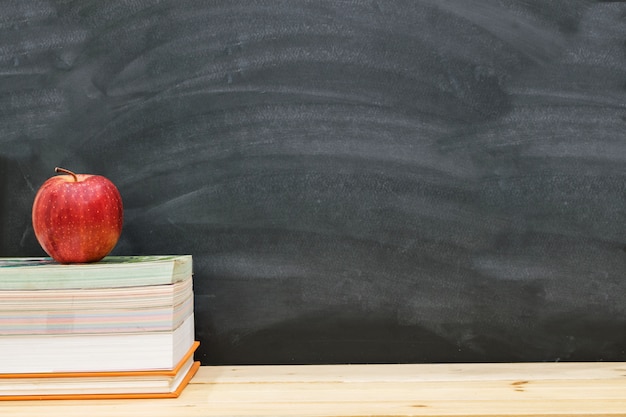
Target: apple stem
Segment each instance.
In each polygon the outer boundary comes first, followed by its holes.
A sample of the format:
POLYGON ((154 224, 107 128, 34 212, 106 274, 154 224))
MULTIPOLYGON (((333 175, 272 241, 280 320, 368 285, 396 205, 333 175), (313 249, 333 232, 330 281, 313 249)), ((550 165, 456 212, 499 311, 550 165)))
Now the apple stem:
POLYGON ((64 173, 72 176, 73 177, 75 182, 79 182, 75 173, 66 169, 58 167, 55 167, 55 172, 60 173, 64 173))

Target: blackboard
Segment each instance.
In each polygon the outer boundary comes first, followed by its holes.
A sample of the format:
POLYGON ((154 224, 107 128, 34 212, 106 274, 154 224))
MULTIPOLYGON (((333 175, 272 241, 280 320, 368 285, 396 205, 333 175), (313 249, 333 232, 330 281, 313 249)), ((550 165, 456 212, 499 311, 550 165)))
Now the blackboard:
POLYGON ((125 230, 114 254, 193 254, 197 338, 202 342, 198 357, 204 364, 456 362, 461 361, 626 361, 626 6, 623 2, 514 0, 382 1, 82 1, 10 0, 0 3, 0 256, 43 256, 31 229, 30 211, 35 192, 56 166, 107 176, 118 186, 125 202, 125 230))

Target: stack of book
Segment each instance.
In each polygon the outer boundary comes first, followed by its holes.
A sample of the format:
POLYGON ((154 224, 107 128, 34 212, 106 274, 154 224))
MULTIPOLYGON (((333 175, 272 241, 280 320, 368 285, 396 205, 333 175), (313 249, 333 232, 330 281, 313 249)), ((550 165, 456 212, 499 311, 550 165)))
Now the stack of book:
POLYGON ((0 400, 21 399, 107 398, 166 398, 177 397, 200 366, 193 357, 199 343, 195 341, 192 275, 192 256, 110 256, 96 263, 61 265, 48 258, 0 258, 0 400))

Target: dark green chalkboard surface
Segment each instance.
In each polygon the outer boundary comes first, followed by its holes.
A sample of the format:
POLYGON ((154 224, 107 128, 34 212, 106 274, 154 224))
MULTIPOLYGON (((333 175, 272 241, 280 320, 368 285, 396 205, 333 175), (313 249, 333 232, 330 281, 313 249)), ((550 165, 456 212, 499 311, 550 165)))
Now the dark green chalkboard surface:
POLYGON ((125 228, 113 255, 193 254, 197 337, 202 343, 197 357, 205 364, 626 360, 626 2, 518 0, 306 1, 80 1, 4 0, 0 6, 0 256, 42 256, 32 230, 30 211, 35 192, 56 166, 106 176, 118 185, 125 202, 125 228))

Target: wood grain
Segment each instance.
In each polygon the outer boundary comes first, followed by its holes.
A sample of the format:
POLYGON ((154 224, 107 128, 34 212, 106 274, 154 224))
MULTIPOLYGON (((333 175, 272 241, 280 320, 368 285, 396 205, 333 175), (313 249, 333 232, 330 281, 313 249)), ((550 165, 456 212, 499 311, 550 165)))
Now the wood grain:
POLYGON ((527 363, 523 364, 436 364, 414 365, 315 365, 293 366, 228 366, 202 367, 180 398, 169 400, 22 401, 0 404, 2 414, 16 417, 38 415, 66 417, 79 416, 185 417, 200 416, 555 416, 626 416, 626 363, 527 363))

